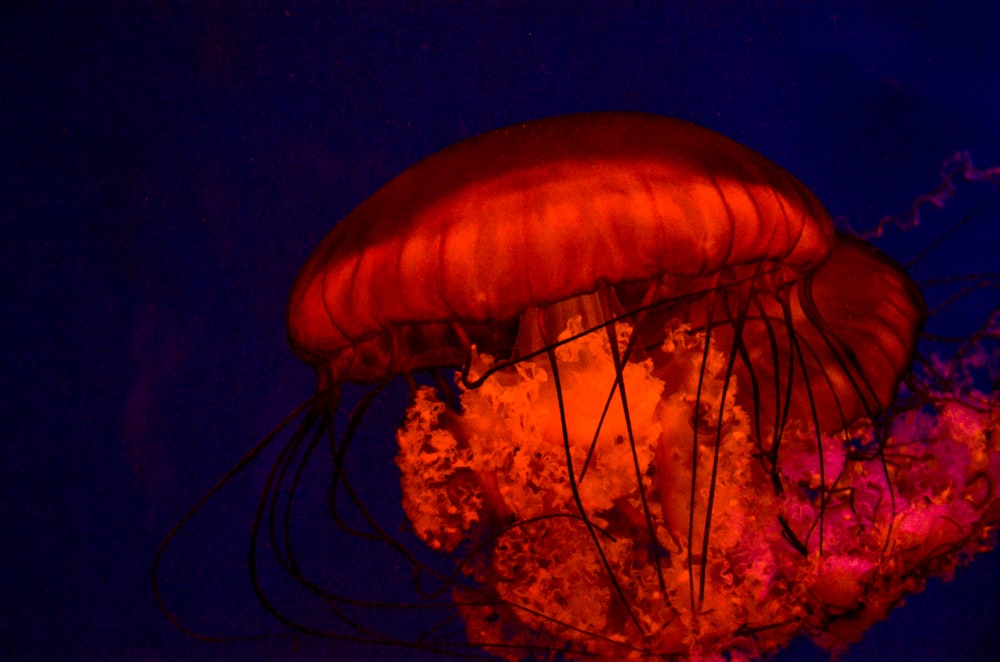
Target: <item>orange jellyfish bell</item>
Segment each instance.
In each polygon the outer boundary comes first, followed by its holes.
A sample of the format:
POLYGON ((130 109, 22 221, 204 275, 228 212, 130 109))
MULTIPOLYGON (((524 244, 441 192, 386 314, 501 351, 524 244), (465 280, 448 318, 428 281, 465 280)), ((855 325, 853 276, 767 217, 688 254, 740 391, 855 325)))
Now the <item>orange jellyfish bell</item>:
MULTIPOLYGON (((834 649, 855 640, 930 573, 948 573, 961 555, 984 544, 998 517, 992 488, 1000 474, 993 399, 929 397, 936 411, 914 411, 905 431, 890 414, 900 380, 908 373, 925 313, 921 293, 900 266, 862 241, 835 233, 824 207, 797 179, 751 150, 688 122, 635 113, 597 113, 530 122, 461 142, 408 169, 360 205, 325 238, 297 277, 288 308, 289 337, 296 353, 318 371, 320 392, 338 393, 343 382, 376 383, 426 370, 457 369, 458 402, 443 379, 435 389, 410 379, 412 400, 396 438, 404 508, 416 537, 455 560, 456 574, 439 578, 464 621, 468 642, 505 658, 673 656, 679 659, 748 659, 778 649, 801 632, 834 649)), ((353 435, 360 413, 343 434, 353 435)))
MULTIPOLYGON (((429 367, 464 364, 471 343, 509 342, 523 312, 597 291, 602 286, 646 289, 661 300, 751 277, 782 289, 813 273, 827 261, 837 242, 829 217, 817 199, 794 177, 754 152, 715 133, 679 120, 637 113, 593 113, 530 122, 466 140, 419 163, 382 188, 336 226, 316 250, 299 275, 289 303, 288 325, 291 344, 301 358, 321 370, 331 381, 374 381, 391 374, 429 367)), ((916 289, 897 267, 885 263, 871 279, 893 281, 870 302, 885 301, 874 312, 834 287, 825 292, 833 302, 826 314, 843 324, 853 324, 875 344, 859 343, 858 350, 883 355, 883 364, 868 377, 885 381, 871 388, 886 400, 911 356, 922 304, 916 289), (870 320, 858 319, 858 312, 869 313, 870 320)), ((844 252, 863 251, 840 240, 844 252)))

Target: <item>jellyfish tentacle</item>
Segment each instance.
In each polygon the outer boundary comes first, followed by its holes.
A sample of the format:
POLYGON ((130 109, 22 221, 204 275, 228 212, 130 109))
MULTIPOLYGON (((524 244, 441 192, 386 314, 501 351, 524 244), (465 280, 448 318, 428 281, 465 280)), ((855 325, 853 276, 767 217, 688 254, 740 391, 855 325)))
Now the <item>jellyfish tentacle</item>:
POLYGON ((701 566, 697 588, 695 582, 694 569, 695 559, 694 555, 695 525, 697 501, 699 453, 698 437, 700 428, 701 406, 705 384, 705 379, 712 339, 713 319, 716 308, 717 291, 713 291, 707 296, 704 338, 704 345, 698 372, 698 378, 693 407, 693 436, 691 444, 691 486, 689 496, 689 510, 687 540, 687 561, 691 612, 696 614, 704 599, 704 586, 706 565, 704 557, 700 560, 701 566))
MULTIPOLYGON (((820 505, 818 517, 819 536, 818 550, 821 557, 824 550, 824 526, 826 514, 827 498, 826 462, 823 439, 813 388, 800 343, 798 335, 791 320, 791 308, 787 301, 782 301, 789 324, 790 343, 803 376, 802 381, 805 388, 811 417, 812 431, 816 446, 816 453, 819 471, 819 491, 820 505)), ((808 545, 808 538, 812 531, 810 526, 810 531, 805 541, 808 545)))
POLYGON ((618 597, 625 609, 631 621, 640 633, 645 632, 622 588, 621 584, 608 559, 603 547, 598 538, 593 524, 587 514, 581 499, 573 465, 571 442, 568 427, 563 393, 560 381, 555 349, 549 346, 545 350, 552 373, 559 413, 559 421, 561 429, 566 460, 567 472, 573 500, 587 529, 589 535, 618 597))
MULTIPOLYGON (((618 339, 614 322, 605 327, 614 366, 614 382, 617 386, 630 449, 637 490, 639 494, 650 546, 655 549, 658 543, 655 529, 646 493, 641 466, 636 447, 636 438, 627 397, 624 376, 625 361, 618 347, 618 339)), ((667 591, 660 559, 660 554, 654 552, 653 561, 658 581, 661 591, 667 591)), ((630 333, 629 347, 634 346, 635 330, 630 333)))
POLYGON ((183 516, 171 529, 159 544, 154 554, 151 570, 151 578, 153 595, 161 612, 177 628, 194 639, 212 642, 221 642, 237 640, 243 638, 208 635, 198 632, 187 626, 169 606, 163 594, 160 579, 160 573, 165 554, 180 534, 188 525, 223 488, 228 485, 268 448, 278 437, 280 433, 305 412, 306 416, 293 433, 293 437, 303 434, 313 425, 312 411, 319 395, 313 395, 294 409, 272 429, 230 469, 210 487, 198 501, 183 516))

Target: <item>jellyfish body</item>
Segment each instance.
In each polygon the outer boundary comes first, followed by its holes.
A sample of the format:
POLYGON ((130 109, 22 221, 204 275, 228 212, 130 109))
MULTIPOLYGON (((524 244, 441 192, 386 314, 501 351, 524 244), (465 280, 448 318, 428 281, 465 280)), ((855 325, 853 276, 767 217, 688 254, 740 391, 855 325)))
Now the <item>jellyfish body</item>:
POLYGON ((317 370, 321 391, 336 391, 343 382, 377 383, 425 369, 458 368, 459 404, 439 389, 416 387, 398 435, 403 506, 419 539, 457 561, 451 593, 471 641, 510 659, 544 654, 741 659, 772 652, 803 631, 830 648, 848 644, 931 574, 947 574, 965 556, 987 545, 999 514, 992 487, 1000 477, 995 398, 954 381, 916 390, 921 405, 902 410, 896 401, 900 381, 909 374, 925 312, 920 292, 900 266, 861 241, 835 233, 824 208, 800 182, 765 158, 708 130, 680 121, 640 114, 602 112, 526 123, 460 143, 412 167, 364 202, 324 239, 297 279, 288 308, 289 338, 297 354, 317 370))

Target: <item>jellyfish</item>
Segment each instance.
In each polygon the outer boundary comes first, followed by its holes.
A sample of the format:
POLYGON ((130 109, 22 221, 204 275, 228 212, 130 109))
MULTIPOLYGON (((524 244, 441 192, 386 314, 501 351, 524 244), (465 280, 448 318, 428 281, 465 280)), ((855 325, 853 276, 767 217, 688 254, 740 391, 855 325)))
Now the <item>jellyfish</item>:
MULTIPOLYGON (((295 280, 288 308, 288 335, 295 354, 315 369, 319 385, 293 440, 310 448, 328 437, 334 466, 328 506, 342 533, 390 547, 421 596, 450 612, 464 634, 456 639, 439 628, 405 641, 353 619, 351 608, 375 602, 330 591, 306 578, 271 526, 275 551, 286 570, 324 599, 356 640, 518 659, 758 659, 804 634, 834 652, 848 646, 931 576, 949 576, 976 553, 992 548, 1000 515, 1000 422, 996 392, 1000 319, 995 309, 979 330, 949 355, 918 356, 917 345, 928 312, 921 291, 900 265, 856 236, 837 231, 819 200, 788 172, 736 142, 684 121, 637 113, 593 113, 529 122, 460 142, 401 173, 333 228, 295 280), (408 385, 408 405, 398 416, 395 458, 409 537, 427 549, 415 552, 367 512, 345 470, 378 393, 399 378, 408 385), (345 421, 337 423, 345 392, 357 384, 368 388, 345 421), (364 531, 337 515, 346 502, 361 515, 364 531), (424 552, 449 560, 449 571, 421 562, 424 552)), ((275 494, 312 452, 294 449, 282 457, 262 500, 255 534, 276 504, 275 494)))

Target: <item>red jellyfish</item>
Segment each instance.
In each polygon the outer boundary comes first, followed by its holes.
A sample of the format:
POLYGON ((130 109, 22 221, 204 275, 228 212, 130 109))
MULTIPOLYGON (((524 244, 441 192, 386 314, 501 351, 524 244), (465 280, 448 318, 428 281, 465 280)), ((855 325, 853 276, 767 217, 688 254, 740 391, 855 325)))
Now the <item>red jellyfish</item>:
MULTIPOLYGON (((997 356, 965 350, 949 361, 928 359, 911 368, 926 309, 919 289, 899 265, 861 240, 837 233, 821 203, 794 177, 761 156, 713 132, 682 121, 644 114, 600 112, 529 122, 461 142, 411 167, 359 206, 325 238, 299 275, 289 303, 288 324, 292 346, 320 377, 309 425, 329 426, 346 382, 382 385, 399 375, 409 380, 411 398, 397 436, 403 507, 416 537, 454 562, 453 574, 435 574, 461 618, 467 643, 508 659, 588 658, 751 659, 773 652, 803 632, 833 650, 855 641, 907 594, 991 545, 1000 514, 995 488, 1000 478, 997 395, 976 389, 968 370, 997 367, 997 356), (436 372, 436 385, 420 385, 417 374, 436 372)), ((357 498, 343 475, 344 458, 365 417, 366 398, 333 440, 341 500, 357 498)), ((431 576, 402 543, 392 543, 402 561, 431 576)), ((418 644, 442 649, 444 640, 426 632, 418 644)), ((358 626, 352 637, 391 641, 358 626)), ((997 334, 996 318, 979 338, 997 334)))

